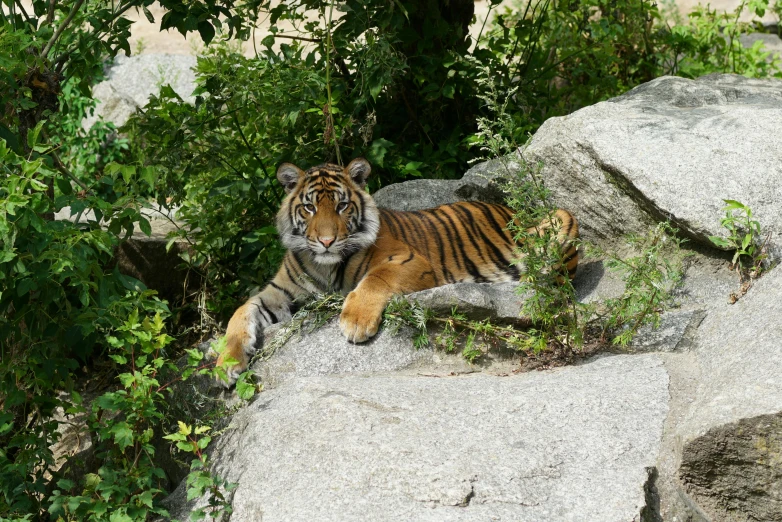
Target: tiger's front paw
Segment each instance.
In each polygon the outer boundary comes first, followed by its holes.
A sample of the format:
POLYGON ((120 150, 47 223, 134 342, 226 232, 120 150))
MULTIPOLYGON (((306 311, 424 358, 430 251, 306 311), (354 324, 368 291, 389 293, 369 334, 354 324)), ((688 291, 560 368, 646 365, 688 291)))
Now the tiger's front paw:
POLYGON ((256 345, 262 342, 262 317, 255 306, 250 306, 246 304, 236 311, 229 322, 226 332, 226 344, 216 363, 218 367, 222 367, 225 372, 225 379, 218 377, 216 382, 226 388, 233 386, 240 374, 247 370, 251 357, 255 353, 256 345))
POLYGON ((349 341, 356 343, 364 342, 372 337, 377 333, 382 317, 384 305, 378 306, 361 299, 355 292, 351 292, 346 299, 340 317, 340 327, 342 332, 349 341))

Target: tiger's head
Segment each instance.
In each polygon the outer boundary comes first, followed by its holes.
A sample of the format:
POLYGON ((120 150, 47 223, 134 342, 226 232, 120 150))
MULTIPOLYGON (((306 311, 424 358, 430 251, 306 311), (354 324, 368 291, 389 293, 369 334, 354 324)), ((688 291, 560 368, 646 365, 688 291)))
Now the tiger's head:
POLYGON ((277 227, 283 244, 290 250, 296 252, 309 252, 315 262, 324 265, 332 265, 340 262, 353 253, 370 246, 375 242, 379 228, 379 212, 372 198, 363 190, 372 168, 364 158, 356 158, 345 167, 332 164, 323 164, 304 171, 291 163, 284 163, 278 168, 277 177, 287 194, 277 215, 277 227))

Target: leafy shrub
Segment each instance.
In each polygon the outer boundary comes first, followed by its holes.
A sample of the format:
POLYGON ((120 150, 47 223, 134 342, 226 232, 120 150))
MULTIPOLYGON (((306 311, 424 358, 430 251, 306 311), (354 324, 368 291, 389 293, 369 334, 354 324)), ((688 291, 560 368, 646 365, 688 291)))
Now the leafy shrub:
MULTIPOLYGON (((159 364, 137 360, 145 354, 124 354, 130 366, 139 363, 143 374, 123 373, 125 365, 115 358, 117 372, 135 381, 124 383, 130 389, 103 396, 101 410, 107 414, 93 416, 99 470, 78 485, 61 476, 50 447, 60 438, 54 411, 76 412, 81 408, 76 386, 91 373, 94 364, 132 338, 142 353, 159 334, 168 306, 134 279, 121 275, 113 266, 113 251, 136 227, 148 232, 151 224, 139 213, 154 182, 150 170, 116 162, 124 160, 128 143, 109 139, 112 129, 103 125, 83 133, 79 122, 92 104, 89 87, 101 74, 104 60, 128 49, 129 21, 122 16, 130 7, 144 8, 141 1, 123 1, 113 4, 79 1, 53 2, 35 0, 29 5, 9 1, 0 13, 0 223, 0 479, 0 518, 39 520, 57 516, 81 520, 144 518, 159 509, 153 505, 159 490, 159 473, 148 464, 150 428, 160 421, 160 397, 144 398, 159 364), (52 218, 67 205, 75 215, 91 218, 79 224, 52 218), (155 316, 156 334, 138 326, 135 317, 155 316)), ((178 22, 190 24, 192 11, 205 4, 190 4, 181 8, 178 22)), ((206 24, 222 14, 212 10, 197 21, 206 24)), ((237 27, 242 17, 227 25, 237 27)))

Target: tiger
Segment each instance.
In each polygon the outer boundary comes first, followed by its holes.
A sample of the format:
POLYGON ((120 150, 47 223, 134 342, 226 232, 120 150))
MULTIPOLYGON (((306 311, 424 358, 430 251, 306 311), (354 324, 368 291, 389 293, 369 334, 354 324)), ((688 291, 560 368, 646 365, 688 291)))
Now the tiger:
MULTIPOLYGON (((505 206, 475 201, 449 204, 426 210, 400 211, 379 208, 365 189, 372 166, 363 158, 356 158, 345 167, 327 163, 303 170, 291 163, 280 164, 276 176, 286 193, 276 218, 278 234, 287 251, 276 275, 261 292, 253 296, 235 311, 227 326, 225 346, 216 363, 225 371, 224 385, 229 388, 246 368, 258 342, 262 342, 263 329, 271 324, 290 321, 295 303, 315 294, 338 292, 346 296, 339 319, 339 326, 346 339, 353 343, 362 343, 377 334, 385 308, 393 296, 411 293, 451 283, 519 281, 521 274, 518 249, 508 225, 514 218, 513 210, 505 206)), ((558 271, 572 278, 578 263, 578 222, 568 211, 560 209, 535 227, 537 231, 555 226, 562 259, 558 271)))

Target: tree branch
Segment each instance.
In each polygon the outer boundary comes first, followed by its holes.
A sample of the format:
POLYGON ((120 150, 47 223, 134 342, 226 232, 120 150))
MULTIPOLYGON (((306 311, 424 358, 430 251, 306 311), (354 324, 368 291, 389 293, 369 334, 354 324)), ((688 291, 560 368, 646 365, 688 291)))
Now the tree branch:
POLYGON ((44 48, 41 54, 42 57, 46 58, 51 49, 61 35, 64 30, 71 22, 81 7, 85 0, 77 0, 77 1, 70 13, 60 25, 44 48))
POLYGON ((51 25, 53 23, 55 11, 56 0, 50 0, 48 10, 46 21, 46 25, 51 25))
POLYGON ((54 160, 54 165, 57 170, 62 174, 69 178, 79 186, 87 193, 91 194, 91 190, 85 183, 80 180, 64 166, 58 155, 52 150, 50 153, 54 160))

